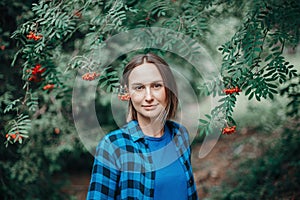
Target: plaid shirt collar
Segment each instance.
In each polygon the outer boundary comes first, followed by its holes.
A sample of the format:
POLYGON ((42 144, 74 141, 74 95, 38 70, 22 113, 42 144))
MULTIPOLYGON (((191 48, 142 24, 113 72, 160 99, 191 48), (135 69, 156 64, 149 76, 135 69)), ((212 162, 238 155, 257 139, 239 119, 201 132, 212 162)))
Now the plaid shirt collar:
MULTIPOLYGON (((139 140, 144 138, 145 136, 140 127, 137 120, 133 120, 129 122, 126 125, 121 128, 123 132, 129 134, 133 140, 133 142, 135 142, 139 141, 139 140)), ((167 125, 170 130, 173 137, 176 134, 180 135, 182 133, 179 130, 173 127, 173 123, 170 121, 166 121, 165 127, 167 125)))

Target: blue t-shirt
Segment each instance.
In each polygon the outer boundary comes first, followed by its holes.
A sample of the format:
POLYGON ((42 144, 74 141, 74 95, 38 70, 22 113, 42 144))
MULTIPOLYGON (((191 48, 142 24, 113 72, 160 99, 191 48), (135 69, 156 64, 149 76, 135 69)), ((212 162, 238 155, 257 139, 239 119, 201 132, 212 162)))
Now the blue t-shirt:
POLYGON ((153 161, 156 171, 155 177, 154 196, 154 200, 166 200, 170 199, 175 200, 187 200, 187 182, 184 171, 183 167, 180 162, 176 151, 175 146, 172 141, 171 132, 166 125, 163 137, 158 138, 146 136, 145 138, 148 142, 148 145, 152 153, 152 157, 153 161))

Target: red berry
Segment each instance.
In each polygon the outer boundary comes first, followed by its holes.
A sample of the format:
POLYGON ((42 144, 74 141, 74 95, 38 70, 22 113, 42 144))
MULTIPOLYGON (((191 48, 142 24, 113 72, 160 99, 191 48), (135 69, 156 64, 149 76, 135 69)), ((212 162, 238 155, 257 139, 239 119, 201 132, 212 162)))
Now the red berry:
POLYGON ((54 127, 54 133, 58 135, 59 133, 60 135, 60 130, 57 126, 55 129, 54 127))
POLYGON ((48 84, 44 86, 43 89, 44 90, 51 90, 56 86, 53 84, 48 84))

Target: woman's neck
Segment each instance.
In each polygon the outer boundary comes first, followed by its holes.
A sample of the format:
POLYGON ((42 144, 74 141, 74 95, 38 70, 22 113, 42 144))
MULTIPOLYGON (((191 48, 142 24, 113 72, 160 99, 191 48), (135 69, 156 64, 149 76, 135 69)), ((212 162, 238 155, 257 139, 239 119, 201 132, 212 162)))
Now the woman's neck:
POLYGON ((144 134, 151 137, 157 137, 157 138, 161 137, 164 133, 164 122, 163 122, 159 120, 154 120, 150 119, 146 120, 144 119, 142 120, 138 118, 139 125, 144 134))

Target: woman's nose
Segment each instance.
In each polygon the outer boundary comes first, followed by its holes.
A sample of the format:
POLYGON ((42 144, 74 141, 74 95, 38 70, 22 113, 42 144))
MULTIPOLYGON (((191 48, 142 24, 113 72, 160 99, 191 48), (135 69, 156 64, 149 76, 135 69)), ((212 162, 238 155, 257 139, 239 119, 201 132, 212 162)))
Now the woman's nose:
POLYGON ((151 89, 150 87, 146 87, 145 94, 145 100, 149 101, 153 99, 151 89))

